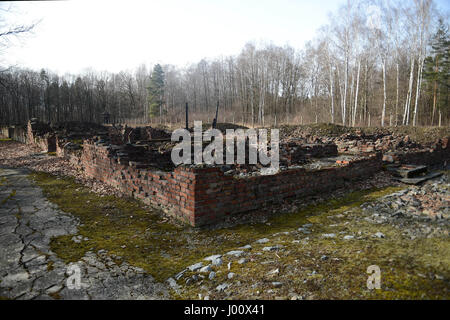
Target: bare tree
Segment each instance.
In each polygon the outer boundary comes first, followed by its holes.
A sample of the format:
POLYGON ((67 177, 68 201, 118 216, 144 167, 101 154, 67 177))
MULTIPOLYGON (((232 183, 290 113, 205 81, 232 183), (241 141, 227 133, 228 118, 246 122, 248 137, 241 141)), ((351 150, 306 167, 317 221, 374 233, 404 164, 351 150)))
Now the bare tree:
MULTIPOLYGON (((11 18, 9 17, 13 12, 12 8, 9 4, 8 6, 3 3, 0 6, 0 56, 5 55, 6 50, 14 45, 14 41, 20 40, 23 36, 30 33, 36 26, 40 22, 34 22, 26 25, 22 24, 14 24, 10 22, 11 18)), ((4 72, 9 69, 0 65, 0 72, 4 72)))

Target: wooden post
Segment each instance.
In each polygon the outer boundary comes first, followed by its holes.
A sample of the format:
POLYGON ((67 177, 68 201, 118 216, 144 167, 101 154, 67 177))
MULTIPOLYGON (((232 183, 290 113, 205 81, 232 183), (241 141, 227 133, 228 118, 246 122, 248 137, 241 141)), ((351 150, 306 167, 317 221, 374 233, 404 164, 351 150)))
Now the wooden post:
POLYGON ((186 101, 185 111, 186 115, 185 113, 186 125, 186 129, 187 131, 189 127, 188 124, 188 104, 186 101))
POLYGON ((218 111, 219 105, 219 101, 217 101, 216 110, 216 112, 215 117, 213 121, 212 128, 216 129, 214 128, 216 128, 218 119, 217 120, 218 116, 218 111))

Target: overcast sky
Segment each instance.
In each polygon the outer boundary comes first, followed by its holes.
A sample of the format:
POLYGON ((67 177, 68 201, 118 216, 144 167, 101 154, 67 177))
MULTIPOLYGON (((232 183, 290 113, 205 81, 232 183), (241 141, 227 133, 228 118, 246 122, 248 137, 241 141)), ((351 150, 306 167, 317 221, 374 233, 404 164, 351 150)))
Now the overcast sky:
MULTIPOLYGON (((34 69, 47 68, 61 74, 66 72, 78 73, 89 67, 99 71, 105 70, 115 72, 122 70, 133 70, 140 64, 166 63, 181 66, 207 58, 238 54, 247 41, 265 41, 280 45, 288 44, 296 48, 302 48, 305 42, 313 38, 316 30, 328 20, 328 12, 334 12, 345 0, 170 0, 123 1, 77 0, 75 1, 54 1, 1 3, 1 7, 12 7, 14 14, 7 15, 14 23, 28 23, 32 21, 41 20, 33 35, 29 36, 18 45, 8 51, 6 59, 9 63, 34 69)), ((450 9, 449 1, 437 0, 441 8, 450 9)))

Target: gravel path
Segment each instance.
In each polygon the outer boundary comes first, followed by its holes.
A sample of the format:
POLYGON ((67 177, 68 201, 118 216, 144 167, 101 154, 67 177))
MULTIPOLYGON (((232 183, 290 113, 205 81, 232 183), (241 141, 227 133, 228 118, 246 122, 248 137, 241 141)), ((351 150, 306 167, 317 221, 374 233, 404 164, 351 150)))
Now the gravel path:
POLYGON ((50 241, 52 237, 67 235, 74 235, 74 243, 83 240, 76 236, 79 221, 71 215, 63 212, 45 198, 40 188, 34 186, 27 177, 28 171, 23 169, 0 169, 0 297, 12 299, 162 299, 167 298, 166 288, 161 284, 156 283, 150 275, 146 274, 144 270, 125 263, 119 265, 114 262, 116 257, 103 250, 96 252, 88 251, 80 261, 67 265, 50 250, 50 241))

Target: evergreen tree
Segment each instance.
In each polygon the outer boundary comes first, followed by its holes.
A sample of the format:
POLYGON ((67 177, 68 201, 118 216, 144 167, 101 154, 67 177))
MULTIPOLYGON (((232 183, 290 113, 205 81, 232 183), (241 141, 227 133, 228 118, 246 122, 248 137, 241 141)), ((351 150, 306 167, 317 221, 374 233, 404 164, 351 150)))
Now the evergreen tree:
POLYGON ((436 111, 439 111, 440 115, 448 113, 449 104, 450 68, 450 41, 448 31, 448 27, 442 19, 440 19, 438 29, 431 42, 431 55, 425 59, 424 72, 423 77, 427 85, 427 92, 432 95, 433 99, 432 118, 432 125, 434 121, 436 111))
POLYGON ((148 88, 148 93, 149 113, 150 117, 152 117, 159 115, 161 118, 162 114, 162 108, 163 102, 165 81, 164 80, 164 73, 162 68, 158 63, 154 68, 151 77, 150 84, 148 88))

